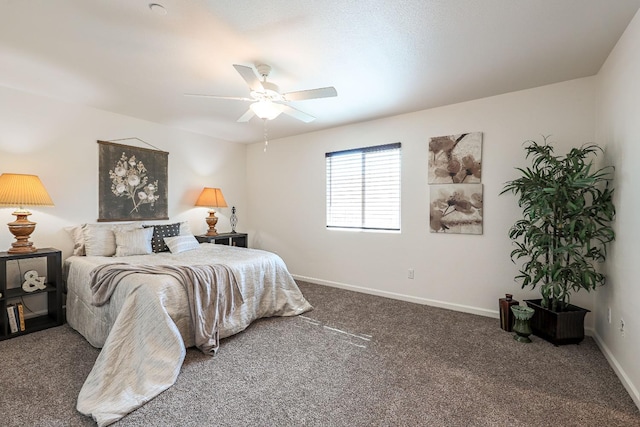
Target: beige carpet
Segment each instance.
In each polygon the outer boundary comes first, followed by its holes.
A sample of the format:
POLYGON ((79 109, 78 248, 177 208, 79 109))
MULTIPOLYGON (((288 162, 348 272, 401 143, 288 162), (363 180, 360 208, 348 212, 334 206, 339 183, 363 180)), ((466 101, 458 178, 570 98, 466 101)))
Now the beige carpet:
MULTIPOLYGON (((315 309, 303 317, 262 319, 240 334, 223 340, 218 355, 212 359, 191 348, 176 385, 114 425, 121 426, 466 426, 640 426, 640 413, 591 338, 587 337, 582 344, 556 347, 535 337, 532 344, 520 344, 500 328, 498 320, 305 283, 299 285, 315 309)), ((93 425, 91 420, 75 412, 76 395, 99 352, 66 325, 0 342, 0 424, 6 426, 74 426, 93 425)))

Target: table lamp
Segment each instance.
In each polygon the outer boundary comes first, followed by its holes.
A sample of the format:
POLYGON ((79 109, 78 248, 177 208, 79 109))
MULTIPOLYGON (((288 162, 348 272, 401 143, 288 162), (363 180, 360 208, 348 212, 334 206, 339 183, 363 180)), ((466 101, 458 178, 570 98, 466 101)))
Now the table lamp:
POLYGON ((0 176, 0 206, 18 206, 18 209, 12 214, 16 216, 16 220, 8 224, 10 232, 15 236, 16 242, 12 242, 12 246, 7 253, 28 253, 35 252, 36 250, 29 238, 35 229, 36 223, 29 221, 27 217, 32 214, 23 206, 54 206, 54 204, 37 175, 35 175, 5 173, 0 176))
POLYGON ((213 188, 205 187, 202 191, 195 204, 195 206, 201 206, 210 208, 209 211, 209 215, 206 219, 208 226, 207 236, 214 236, 218 235, 215 225, 217 224, 218 219, 215 215, 214 208, 228 207, 221 190, 218 188, 213 188))

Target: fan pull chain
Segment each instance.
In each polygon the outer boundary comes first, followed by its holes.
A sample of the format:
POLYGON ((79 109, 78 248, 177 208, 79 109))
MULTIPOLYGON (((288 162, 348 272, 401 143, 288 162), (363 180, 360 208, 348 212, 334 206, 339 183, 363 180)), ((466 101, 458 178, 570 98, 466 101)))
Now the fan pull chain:
POLYGON ((267 125, 267 119, 263 119, 263 128, 264 132, 263 137, 264 135, 264 147, 263 151, 266 152, 267 152, 268 144, 267 125))

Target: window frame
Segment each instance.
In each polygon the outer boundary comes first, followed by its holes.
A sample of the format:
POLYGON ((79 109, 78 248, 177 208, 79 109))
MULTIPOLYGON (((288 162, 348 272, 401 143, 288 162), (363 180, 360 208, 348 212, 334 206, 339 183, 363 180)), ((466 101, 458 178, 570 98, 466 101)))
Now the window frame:
MULTIPOLYGON (((368 231, 379 232, 401 232, 401 211, 402 163, 401 150, 402 144, 399 142, 330 152, 325 153, 325 176, 326 180, 325 185, 325 223, 326 229, 335 230, 368 231), (393 155, 397 155, 397 165, 394 166, 393 175, 395 179, 397 175, 397 211, 395 208, 392 216, 397 222, 397 227, 391 227, 365 226, 373 208, 369 207, 369 212, 367 209, 365 189, 367 188, 367 181, 381 174, 375 174, 375 169, 371 174, 367 169, 367 154, 377 152, 383 152, 385 151, 393 152, 393 155), (332 164, 329 160, 333 157, 349 155, 360 154, 360 158, 359 165, 362 190, 359 196, 360 206, 360 226, 348 225, 343 224, 338 225, 334 219, 330 225, 332 204, 331 200, 334 192, 331 187, 333 186, 334 182, 332 178, 331 168, 332 164)), ((357 165, 353 169, 356 173, 358 169, 357 165)))

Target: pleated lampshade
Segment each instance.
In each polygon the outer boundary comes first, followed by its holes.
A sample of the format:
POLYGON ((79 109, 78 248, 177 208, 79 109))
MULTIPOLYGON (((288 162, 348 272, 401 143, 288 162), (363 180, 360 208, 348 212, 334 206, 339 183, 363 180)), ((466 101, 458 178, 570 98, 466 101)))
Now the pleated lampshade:
POLYGON ((16 221, 12 222, 8 224, 10 232, 14 235, 17 240, 8 251, 10 253, 27 253, 37 251, 33 244, 28 240, 30 236, 35 229, 36 223, 30 221, 26 218, 32 213, 24 209, 24 206, 54 206, 53 202, 39 178, 35 175, 5 173, 0 176, 0 206, 11 206, 19 208, 12 214, 16 216, 16 221))
POLYGON ((215 215, 215 212, 213 208, 226 207, 228 206, 220 189, 218 188, 213 188, 205 187, 202 191, 195 204, 197 206, 210 207, 209 215, 206 219, 208 226, 207 236, 214 236, 218 235, 215 225, 217 224, 218 219, 215 215))
POLYGON ((220 188, 213 188, 205 187, 202 191, 195 204, 195 206, 200 206, 212 208, 219 207, 227 207, 227 204, 220 188))

